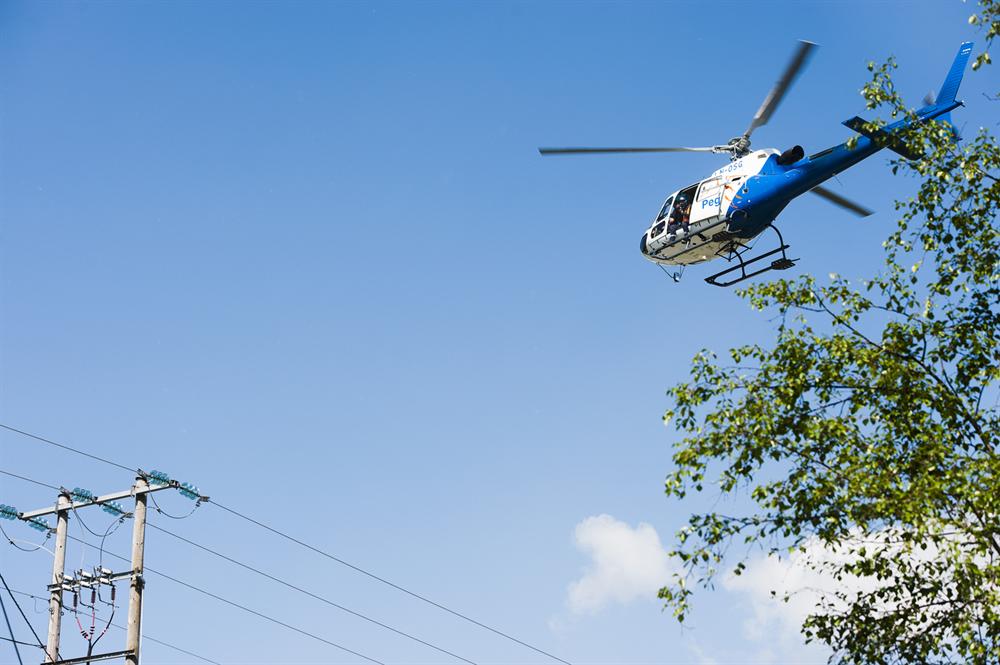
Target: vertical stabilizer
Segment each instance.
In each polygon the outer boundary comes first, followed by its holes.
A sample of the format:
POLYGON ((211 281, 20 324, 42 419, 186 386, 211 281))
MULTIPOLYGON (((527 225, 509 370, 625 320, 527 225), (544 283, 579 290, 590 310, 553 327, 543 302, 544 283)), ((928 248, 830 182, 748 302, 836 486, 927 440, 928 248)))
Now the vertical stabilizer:
POLYGON ((972 50, 973 42, 962 43, 944 82, 936 98, 935 103, 941 106, 948 106, 955 102, 957 93, 964 74, 964 72, 972 50))

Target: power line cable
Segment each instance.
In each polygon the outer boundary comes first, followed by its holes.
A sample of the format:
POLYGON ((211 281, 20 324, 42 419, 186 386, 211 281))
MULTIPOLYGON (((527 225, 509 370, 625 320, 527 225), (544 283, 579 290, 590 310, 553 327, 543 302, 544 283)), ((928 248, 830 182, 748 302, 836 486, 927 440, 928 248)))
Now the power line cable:
MULTIPOLYGON (((238 560, 182 536, 152 523, 147 522, 147 526, 200 549, 224 560, 298 592, 320 601, 328 605, 442 653, 472 665, 478 665, 474 661, 427 641, 321 596, 238 560)), ((82 527, 92 535, 101 539, 100 551, 103 559, 105 540, 112 527, 120 521, 116 519, 111 524, 105 533, 101 534, 88 527, 74 507, 74 513, 82 527)), ((89 543, 85 543, 91 548, 98 549, 97 547, 89 543)))
MULTIPOLYGON (((22 644, 15 637, 13 631, 6 609, 2 594, 0 596, 0 608, 2 611, 10 636, 10 640, 13 644, 19 665, 24 665, 18 648, 18 644, 22 644)), ((29 643, 23 643, 27 645, 29 643)))
POLYGON ((31 483, 44 487, 58 491, 60 491, 62 488, 51 485, 29 478, 3 470, 0 470, 0 474, 6 475, 12 477, 31 483))
POLYGON ((234 559, 217 551, 181 536, 151 523, 147 523, 150 527, 222 559, 303 594, 404 637, 457 659, 473 665, 477 665, 475 662, 434 644, 421 639, 413 635, 393 627, 359 612, 346 607, 263 571, 247 564, 234 559))
MULTIPOLYGON (((565 665, 573 665, 570 662, 542 649, 475 619, 468 615, 452 609, 425 596, 393 582, 376 574, 298 539, 288 534, 208 498, 208 502, 231 514, 324 557, 347 567, 368 577, 461 619, 565 665)), ((79 450, 7 425, 0 422, 0 427, 23 435, 38 441, 50 444, 129 471, 134 472, 132 468, 79 450)))
MULTIPOLYGON (((217 661, 211 659, 200 655, 196 653, 158 639, 147 635, 143 634, 142 639, 159 644, 160 645, 181 653, 185 654, 214 665, 223 665, 217 661)), ((109 624, 119 629, 124 631, 128 629, 124 626, 113 623, 109 624)))
MULTIPOLYGON (((146 566, 143 571, 158 575, 175 583, 203 594, 242 610, 329 645, 378 665, 387 665, 383 662, 299 628, 225 598, 146 566)), ((105 554, 130 564, 130 559, 110 552, 106 552, 103 548, 103 537, 100 548, 80 538, 67 534, 67 538, 90 548, 100 550, 102 556, 105 554)), ((26 622, 34 634, 34 630, 20 606, 14 598, 13 593, 0 575, 0 579, 26 622)), ((21 476, 16 476, 23 480, 44 484, 21 476)), ((42 645, 40 639, 38 645, 42 645)))
MULTIPOLYGON (((230 600, 152 568, 144 565, 144 572, 152 573, 175 583, 229 605, 306 636, 378 665, 387 665, 381 661, 314 634, 270 616, 230 600)), ((131 559, 109 552, 104 552, 108 555, 129 564, 131 559)), ((93 548, 96 546, 68 534, 69 539, 93 548)))
MULTIPOLYGON (((208 663, 215 665, 222 665, 221 663, 196 653, 150 636, 143 632, 142 639, 150 641, 184 654, 188 655, 208 663)), ((12 592, 32 599, 45 601, 46 599, 38 596, 14 589, 12 592)), ((118 624, 111 622, 110 625, 121 630, 127 630, 127 628, 118 624)), ((38 646, 33 644, 29 646, 38 646)))
MULTIPOLYGON (((175 583, 198 592, 304 635, 376 664, 377 665, 387 665, 383 662, 299 628, 227 599, 149 567, 145 566, 144 571, 158 575, 175 583)), ((103 557, 103 553, 130 564, 130 559, 110 552, 106 552, 103 548, 103 537, 100 548, 80 538, 67 534, 67 538, 93 549, 100 549, 103 557)), ((0 579, 34 634, 34 631, 6 583, 0 575, 0 579)), ((27 478, 20 477, 30 482, 38 482, 27 478)), ((39 640, 39 645, 43 644, 39 640)))
POLYGON ((13 427, 0 422, 0 428, 20 434, 29 438, 55 446, 59 448, 73 452, 97 461, 100 461, 130 472, 136 472, 136 469, 125 466, 112 461, 42 437, 13 427))
POLYGON ((46 645, 41 640, 37 633, 18 602, 3 576, 0 573, 0 581, 6 590, 12 601, 31 631, 36 640, 38 646, 42 649, 45 654, 47 659, 52 661, 58 660, 59 653, 57 649, 56 654, 56 658, 53 658, 48 654, 46 645))
POLYGON ((429 598, 379 576, 363 568, 322 550, 244 514, 210 499, 209 503, 231 514, 324 557, 347 567, 368 577, 455 616, 504 638, 566 665, 573 665, 561 658, 479 621, 467 615, 452 609, 429 598))
POLYGON ((17 654, 18 658, 18 662, 23 664, 23 660, 22 662, 19 651, 17 649, 17 645, 30 646, 36 648, 40 648, 35 644, 21 641, 11 638, 0 636, 0 640, 10 642, 15 646, 15 650, 17 654))

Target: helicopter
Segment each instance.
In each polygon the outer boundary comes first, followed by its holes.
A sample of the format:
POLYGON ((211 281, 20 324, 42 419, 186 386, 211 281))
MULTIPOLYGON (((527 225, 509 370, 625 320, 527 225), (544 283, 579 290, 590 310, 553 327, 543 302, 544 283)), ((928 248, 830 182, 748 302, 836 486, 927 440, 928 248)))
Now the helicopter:
MULTIPOLYGON (((809 191, 859 216, 869 216, 872 211, 822 186, 825 181, 885 148, 909 159, 920 159, 923 154, 907 145, 898 135, 909 126, 938 119, 949 124, 953 135, 958 136, 951 122, 950 112, 964 103, 955 99, 974 43, 963 42, 937 95, 926 97, 914 120, 903 119, 878 129, 856 115, 842 123, 860 136, 807 157, 799 144, 783 151, 775 149, 751 150, 750 134, 768 122, 817 45, 802 39, 784 71, 751 120, 748 130, 724 144, 705 147, 559 148, 538 148, 541 155, 695 152, 727 154, 731 162, 698 182, 670 194, 640 240, 640 251, 649 260, 662 266, 688 266, 721 258, 733 265, 704 279, 710 284, 725 288, 768 271, 790 269, 799 259, 790 259, 786 252, 789 248, 773 221, 794 198, 809 191), (753 240, 770 228, 778 235, 778 247, 751 257, 753 240)), ((670 275, 679 282, 680 271, 670 275)))

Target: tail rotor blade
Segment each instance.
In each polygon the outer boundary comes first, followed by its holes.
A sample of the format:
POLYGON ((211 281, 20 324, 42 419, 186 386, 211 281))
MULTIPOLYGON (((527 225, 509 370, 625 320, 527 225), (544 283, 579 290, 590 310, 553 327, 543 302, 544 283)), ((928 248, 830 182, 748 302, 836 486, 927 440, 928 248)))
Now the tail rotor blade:
POLYGON ((780 103, 791 85, 805 64, 816 44, 805 40, 800 40, 798 48, 786 68, 781 77, 769 93, 755 115, 744 136, 748 137, 757 128, 767 123, 769 119, 780 103))
POLYGON ((810 191, 815 194, 838 206, 847 210, 860 217, 866 217, 872 215, 873 211, 838 194, 822 186, 816 186, 810 191))

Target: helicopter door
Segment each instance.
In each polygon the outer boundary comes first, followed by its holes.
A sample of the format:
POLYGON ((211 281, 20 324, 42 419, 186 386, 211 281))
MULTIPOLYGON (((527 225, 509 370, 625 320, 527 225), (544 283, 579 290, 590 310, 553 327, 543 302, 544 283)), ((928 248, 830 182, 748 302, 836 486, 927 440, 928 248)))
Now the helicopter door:
POLYGON ((692 222, 698 221, 715 217, 721 214, 724 178, 711 178, 702 182, 699 188, 692 210, 691 218, 692 222))

